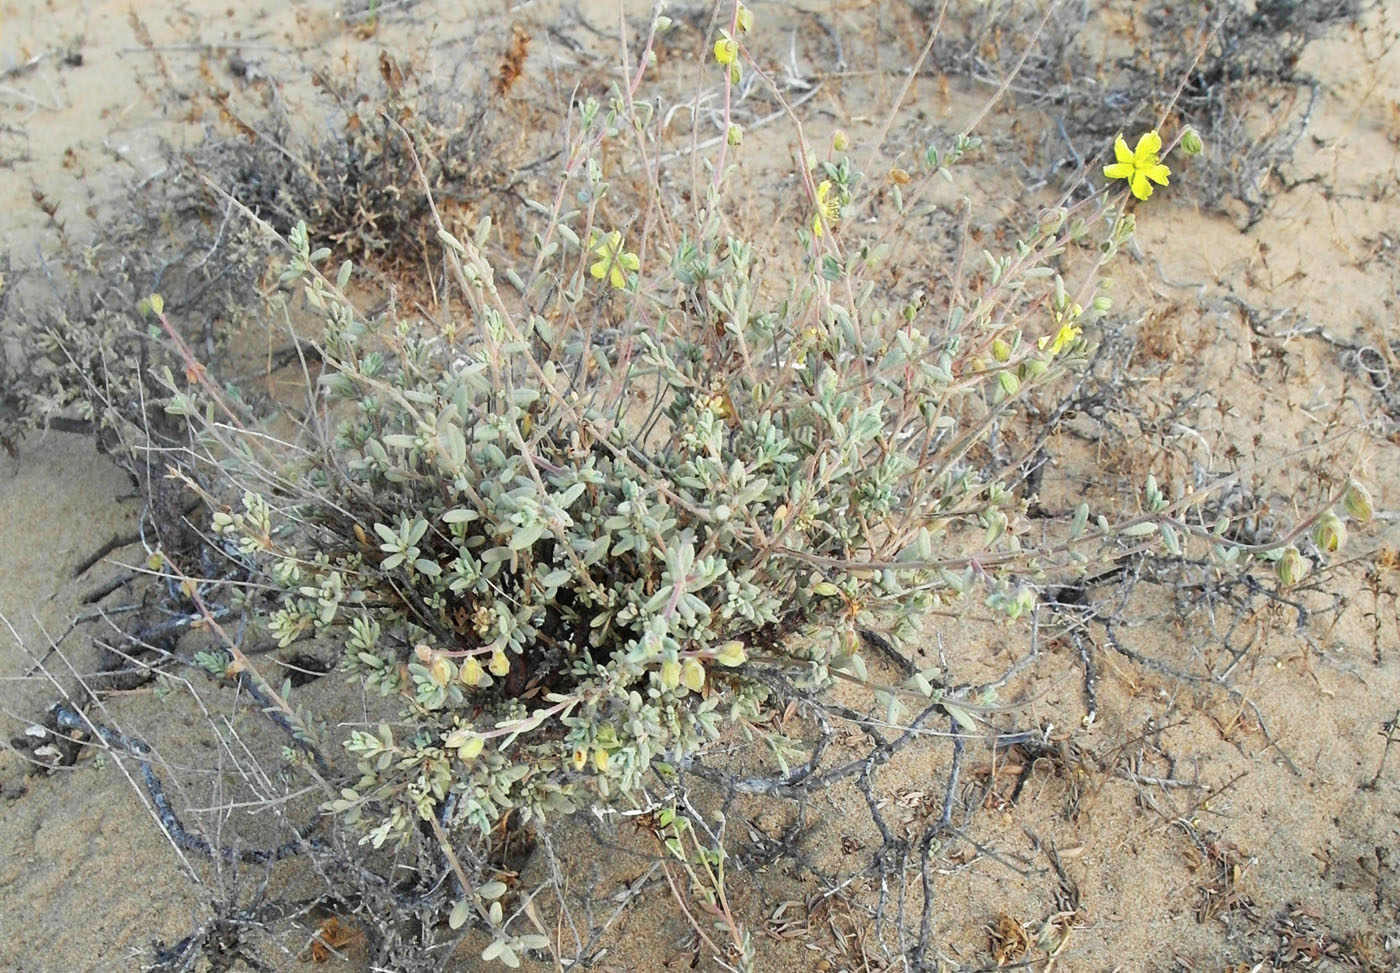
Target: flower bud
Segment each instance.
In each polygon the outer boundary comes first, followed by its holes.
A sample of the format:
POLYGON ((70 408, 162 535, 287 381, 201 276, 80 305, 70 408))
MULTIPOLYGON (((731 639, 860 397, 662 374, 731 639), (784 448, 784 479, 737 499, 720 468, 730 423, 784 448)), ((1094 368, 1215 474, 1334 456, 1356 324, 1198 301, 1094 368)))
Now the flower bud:
POLYGON ((1193 128, 1187 128, 1183 134, 1179 144, 1185 154, 1192 157, 1200 155, 1204 150, 1203 142, 1198 132, 1193 128))
POLYGON ((1286 587, 1291 587, 1307 576, 1309 565, 1295 546, 1289 545, 1284 551, 1276 563, 1275 569, 1278 580, 1286 587))
POLYGON ((736 24, 739 31, 744 32, 751 30, 753 22, 753 14, 746 6, 740 3, 737 11, 736 24))
POLYGON ((1002 371, 998 373, 998 382, 1003 393, 1008 396, 1014 395, 1019 391, 1020 385, 1020 381, 1014 373, 1007 371, 1002 371))
POLYGON ((1038 222, 1040 230, 1047 234, 1057 234, 1061 228, 1068 215, 1068 211, 1063 207, 1057 207, 1041 212, 1038 222))
POLYGON ((492 675, 503 677, 509 673, 510 669, 510 662, 505 653, 502 649, 498 648, 494 651, 488 664, 488 668, 492 675))
POLYGON ((727 35, 722 35, 714 44, 713 51, 715 59, 720 65, 732 65, 738 57, 738 47, 737 42, 727 35))
POLYGON ((594 761, 595 769, 600 773, 606 773, 609 763, 609 752, 600 748, 594 752, 594 761))
POLYGON ((1097 295, 1092 300, 1091 305, 1096 312, 1101 313, 1105 313, 1111 308, 1112 304, 1111 299, 1103 295, 1097 295))
POLYGON ((845 130, 839 129, 833 134, 832 147, 837 152, 844 152, 849 148, 850 144, 849 138, 845 130))
POLYGON ((1334 511, 1328 510, 1319 520, 1314 528, 1312 536, 1315 543, 1323 553, 1333 553, 1339 550, 1344 546, 1346 538, 1345 525, 1334 511))
POLYGON ((737 124, 729 124, 727 132, 727 142, 729 146, 736 147, 741 144, 743 137, 743 130, 741 126, 737 124))
POLYGON ((1348 483, 1343 501, 1344 507, 1348 514, 1360 523, 1365 524, 1370 522, 1374 514, 1372 500, 1369 492, 1363 484, 1353 478, 1348 483))
POLYGON ((446 687, 452 680, 456 674, 454 665, 448 658, 439 655, 429 664, 429 678, 434 685, 440 687, 446 687))
POLYGON ((705 668, 695 657, 687 657, 682 664, 681 681, 689 691, 697 693, 702 691, 705 681, 705 668))
POLYGON ((576 771, 581 771, 584 767, 588 758, 588 749, 580 747, 574 750, 572 756, 572 765, 576 771))
POLYGON ((746 648, 743 642, 736 640, 725 643, 716 656, 716 660, 720 665, 732 668, 743 664, 747 659, 746 648))
POLYGON ((997 362, 1004 363, 1009 360, 1012 352, 1011 345, 1002 338, 998 338, 993 341, 991 348, 993 355, 997 362))
POLYGON ((452 731, 444 741, 446 748, 456 750, 459 758, 465 761, 470 761, 480 755, 484 748, 485 740, 482 736, 469 728, 463 727, 452 731))
POLYGON ((665 691, 673 690, 679 686, 681 680, 682 670, 680 662, 676 660, 664 660, 660 669, 660 676, 661 688, 665 691))
POLYGON ((473 656, 468 656, 463 662, 460 668, 459 678, 462 683, 469 687, 475 687, 480 685, 486 677, 485 671, 479 661, 473 656))

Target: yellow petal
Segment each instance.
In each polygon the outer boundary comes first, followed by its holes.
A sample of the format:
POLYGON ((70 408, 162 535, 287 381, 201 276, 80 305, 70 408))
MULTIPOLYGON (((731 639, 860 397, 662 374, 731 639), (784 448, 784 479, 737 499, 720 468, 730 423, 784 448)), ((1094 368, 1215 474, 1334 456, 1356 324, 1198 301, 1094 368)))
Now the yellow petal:
POLYGON ((1129 181, 1130 188, 1134 196, 1140 200, 1147 200, 1152 194, 1153 188, 1141 171, 1135 171, 1129 181))
POLYGON ((1125 140, 1121 134, 1116 137, 1114 148, 1115 156, 1119 164, 1131 164, 1133 160, 1133 154, 1129 149, 1125 140))
POLYGON ((1142 135, 1138 141, 1133 157, 1140 165, 1150 165, 1156 163, 1156 158, 1162 147, 1162 142, 1158 132, 1153 130, 1142 135))
POLYGON ((1106 177, 1112 179, 1129 179, 1135 170, 1131 162, 1121 162, 1113 164, 1104 167, 1103 172, 1106 177))
POLYGON ((1158 164, 1143 170, 1143 174, 1148 178, 1163 186, 1168 185, 1168 177, 1170 174, 1170 170, 1165 164, 1158 164))

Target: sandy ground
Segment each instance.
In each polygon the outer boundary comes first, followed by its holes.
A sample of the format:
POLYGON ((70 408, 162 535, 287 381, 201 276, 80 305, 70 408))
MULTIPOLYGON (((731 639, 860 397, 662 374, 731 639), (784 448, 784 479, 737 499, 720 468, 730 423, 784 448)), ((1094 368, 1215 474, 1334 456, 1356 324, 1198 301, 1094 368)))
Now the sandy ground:
MULTIPOLYGON (((1137 315, 1139 394, 1166 414, 1191 391, 1206 394, 1180 421, 1193 448, 1257 460, 1261 496, 1313 474, 1306 459, 1276 459, 1348 425, 1374 421, 1378 434, 1353 440, 1382 518, 1361 533, 1321 590, 1302 597, 1317 614, 1299 631, 1291 607, 1259 600, 1247 614, 1217 617, 1144 597, 1122 637, 1137 653, 1179 670, 1219 664, 1229 646, 1239 650, 1227 689, 1182 680, 1097 646, 1097 713, 1087 722, 1074 645, 1062 639, 1046 647, 1043 671, 1073 674, 1029 683, 1032 720, 1067 730, 1059 758, 1037 757, 1013 802, 1018 758, 970 749, 961 777, 970 806, 961 835, 935 849, 936 949, 949 970, 1009 965, 1070 971, 1396 969, 1400 958, 1400 753, 1384 764, 1385 724, 1400 715, 1400 626, 1396 618, 1400 389, 1376 388, 1354 369, 1349 347, 1395 348, 1400 277, 1400 54, 1383 46, 1400 22, 1400 5, 1389 3, 1359 33, 1341 28, 1307 48, 1305 65, 1321 84, 1310 128, 1266 216, 1244 232, 1239 215, 1203 213, 1165 193, 1139 218, 1138 253, 1115 267, 1115 296, 1137 315), (1055 950, 1016 949, 1045 933, 1055 950), (1270 312, 1253 322, 1231 298, 1270 312)), ((409 61, 432 59, 424 25, 451 33, 475 5, 440 3, 364 37, 322 3, 256 11, 195 0, 171 12, 132 15, 125 2, 0 3, 0 108, 0 206, 6 214, 6 247, 17 257, 43 246, 57 219, 75 237, 117 188, 161 175, 160 138, 194 145, 208 119, 161 100, 161 77, 193 71, 198 44, 235 50, 259 71, 299 57, 371 71, 381 48, 409 61)), ((227 896, 246 902, 263 877, 294 886, 290 863, 235 879, 173 847, 156 826, 131 764, 88 757, 54 774, 37 773, 16 751, 0 750, 0 968, 22 971, 140 969, 154 938, 172 942, 200 927, 227 896)), ((83 437, 55 432, 19 444, 0 461, 0 704, 7 738, 21 738, 72 676, 95 664, 101 617, 70 631, 74 617, 95 612, 85 595, 142 559, 131 544, 74 577, 75 567, 109 538, 136 531, 140 508, 127 479, 83 437)), ((881 844, 855 788, 837 788, 817 801, 802 827, 802 853, 730 873, 731 897, 758 940, 758 970, 886 969, 882 945, 898 953, 900 932, 871 922, 883 889, 850 867, 881 844)), ((188 683, 108 696, 108 717, 147 736, 182 778, 185 808, 211 800, 199 754, 211 720, 188 683)), ((687 969, 687 927, 655 884, 608 926, 595 969, 687 969)), ((881 774, 888 815, 908 834, 940 808, 951 754, 944 740, 907 750, 881 774)), ((579 823, 561 827, 555 853, 570 867, 567 891, 613 895, 649 872, 625 830, 605 855, 579 823)), ((1042 490, 1048 504, 1085 479, 1071 465, 1097 463, 1103 490, 1152 470, 1165 477, 1187 452, 1152 454, 1132 440, 1091 448, 1065 441, 1042 490)), ((928 632, 968 682, 995 675, 1024 650, 1025 630, 932 620, 928 632)), ((536 24, 538 70, 579 55, 549 48, 546 13, 527 4, 508 19, 494 3, 479 32, 504 42, 512 18, 536 24)), ((730 812, 731 828, 774 834, 793 821, 791 806, 755 800, 730 812)), ((262 955, 276 969, 300 968, 310 927, 292 922, 267 938, 262 955)), ((816 111, 870 125, 853 88, 816 111)), ((911 97, 946 118, 962 110, 924 79, 911 97)), ((831 5, 837 30, 852 22, 861 4, 831 5)), ((365 969, 354 945, 330 968, 365 969)), ((95 604, 119 606, 138 589, 124 586, 95 604)), ((607 3, 590 4, 595 24, 613 24, 607 3)), ((480 968, 469 953, 447 969, 480 968)))

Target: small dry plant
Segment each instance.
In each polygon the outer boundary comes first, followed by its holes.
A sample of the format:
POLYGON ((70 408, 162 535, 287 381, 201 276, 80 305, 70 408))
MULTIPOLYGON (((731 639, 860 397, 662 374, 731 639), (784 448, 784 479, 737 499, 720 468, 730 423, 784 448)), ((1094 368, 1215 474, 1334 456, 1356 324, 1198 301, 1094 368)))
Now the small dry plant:
MULTIPOLYGON (((871 644, 893 654, 925 613, 975 602, 1012 622, 1032 612, 1041 591, 1146 552, 1209 558, 1222 569, 1271 558, 1284 584, 1302 580, 1307 529, 1319 554, 1342 545, 1341 492, 1285 533, 1246 544, 1207 503, 1216 485, 1143 483, 1139 514, 1111 519, 1080 505, 1052 541, 1026 521, 1029 498, 1013 489, 1032 457, 987 451, 993 432, 1028 416, 1088 359, 1097 322, 1110 310, 1103 275, 1134 231, 1134 210, 1201 141, 1185 129, 1166 148, 1155 131, 1116 146, 1109 190, 1073 193, 1025 220, 1025 234, 1004 252, 957 256, 931 293, 899 285, 899 258, 917 248, 939 184, 980 144, 970 130, 879 177, 857 162, 844 132, 811 138, 747 43, 761 26, 741 3, 727 3, 705 57, 722 109, 719 139, 672 156, 648 87, 656 43, 671 24, 657 12, 608 96, 575 103, 554 196, 526 203, 537 223, 526 252, 493 253, 489 219, 467 230, 443 222, 412 138, 387 119, 419 173, 427 219, 452 285, 439 314, 365 313, 348 292, 356 273, 298 223, 284 239, 291 258, 282 277, 320 318, 321 334, 304 344, 311 405, 294 434, 260 420, 208 377, 156 296, 144 304, 186 364, 182 378, 166 369, 164 411, 187 422, 197 448, 180 475, 210 505, 210 543, 251 579, 227 607, 284 648, 306 640, 335 645, 368 717, 341 735, 262 680, 234 637, 203 660, 216 673, 246 679, 299 742, 293 753, 327 788, 323 809, 378 849, 429 834, 451 874, 449 925, 475 921, 490 932, 483 958, 515 966, 525 951, 554 948, 529 906, 491 873, 495 852, 511 833, 541 832, 577 809, 611 805, 650 815, 658 841, 680 868, 670 886, 717 960, 751 970, 754 945, 724 896, 725 847, 704 839, 672 787, 720 739, 760 743, 768 787, 791 790, 819 780, 799 740, 776 715, 841 681, 865 689, 871 710, 894 726, 933 706, 972 733, 997 702, 946 691, 934 670, 905 665, 901 682, 874 679, 863 654, 871 644), (740 86, 756 83, 783 107, 796 148, 789 206, 757 234, 740 230, 747 134, 730 108, 740 86), (341 777, 307 755, 329 753, 340 743, 357 770, 341 777)), ((1344 497, 1352 517, 1368 513, 1364 489, 1350 483, 1344 497)))

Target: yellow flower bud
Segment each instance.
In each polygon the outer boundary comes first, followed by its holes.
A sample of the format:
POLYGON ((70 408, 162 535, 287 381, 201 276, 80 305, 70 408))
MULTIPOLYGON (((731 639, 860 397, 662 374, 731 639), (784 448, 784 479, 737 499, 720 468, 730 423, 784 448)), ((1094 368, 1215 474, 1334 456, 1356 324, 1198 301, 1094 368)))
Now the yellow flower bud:
POLYGON ((576 771, 581 771, 584 767, 587 761, 588 755, 588 750, 581 747, 574 750, 572 756, 572 765, 576 771))
POLYGON ((741 144, 743 137, 743 130, 741 126, 737 124, 730 124, 727 131, 727 142, 729 146, 736 147, 741 144))
POLYGON ((790 511, 786 504, 781 504, 774 510, 772 520, 772 530, 776 533, 782 531, 786 523, 790 511))
POLYGON ((454 664, 444 656, 438 655, 429 666, 429 677, 432 683, 440 688, 448 685, 456 674, 454 664))
POLYGON ((721 665, 727 667, 736 667, 743 664, 747 659, 746 648, 743 642, 735 640, 726 643, 721 646, 715 660, 721 665))
POLYGON ((668 691, 677 688, 680 684, 682 673, 681 662, 674 660, 667 660, 662 663, 660 670, 660 678, 662 689, 668 691))
POLYGON ((499 677, 503 677, 509 673, 510 669, 510 662, 505 653, 502 649, 498 648, 494 650, 487 667, 492 674, 499 677))
POLYGON ((1203 142, 1198 132, 1193 128, 1188 128, 1183 134, 1179 144, 1185 154, 1192 157, 1200 155, 1204 149, 1203 142))
POLYGON ((991 345, 993 356, 997 362, 1004 363, 1009 360, 1012 353, 1012 349, 1010 344, 1002 338, 996 338, 991 345))
POLYGON ((722 65, 733 65, 738 57, 738 46, 737 42, 724 33, 714 44, 713 52, 716 62, 722 65))
POLYGON ((743 32, 747 32, 752 29, 753 19, 752 13, 746 6, 741 3, 738 8, 736 20, 736 25, 739 30, 743 32))
POLYGON ((485 671, 475 656, 469 656, 463 662, 460 668, 459 677, 463 684, 470 687, 475 687, 480 685, 486 677, 485 671))
POLYGON ((459 758, 465 761, 473 760, 482 753, 485 743, 484 737, 469 728, 462 727, 455 730, 445 739, 445 747, 456 750, 459 758))
POLYGON ((845 131, 839 129, 834 133, 832 142, 833 148, 836 152, 844 152, 849 148, 850 144, 849 137, 845 131))
POLYGON ((600 773, 606 773, 609 763, 609 752, 600 748, 594 752, 594 763, 596 770, 600 773))
POLYGON ((695 657, 688 657, 683 661, 681 679, 683 684, 691 691, 697 693, 702 691, 706 676, 704 667, 695 657))

